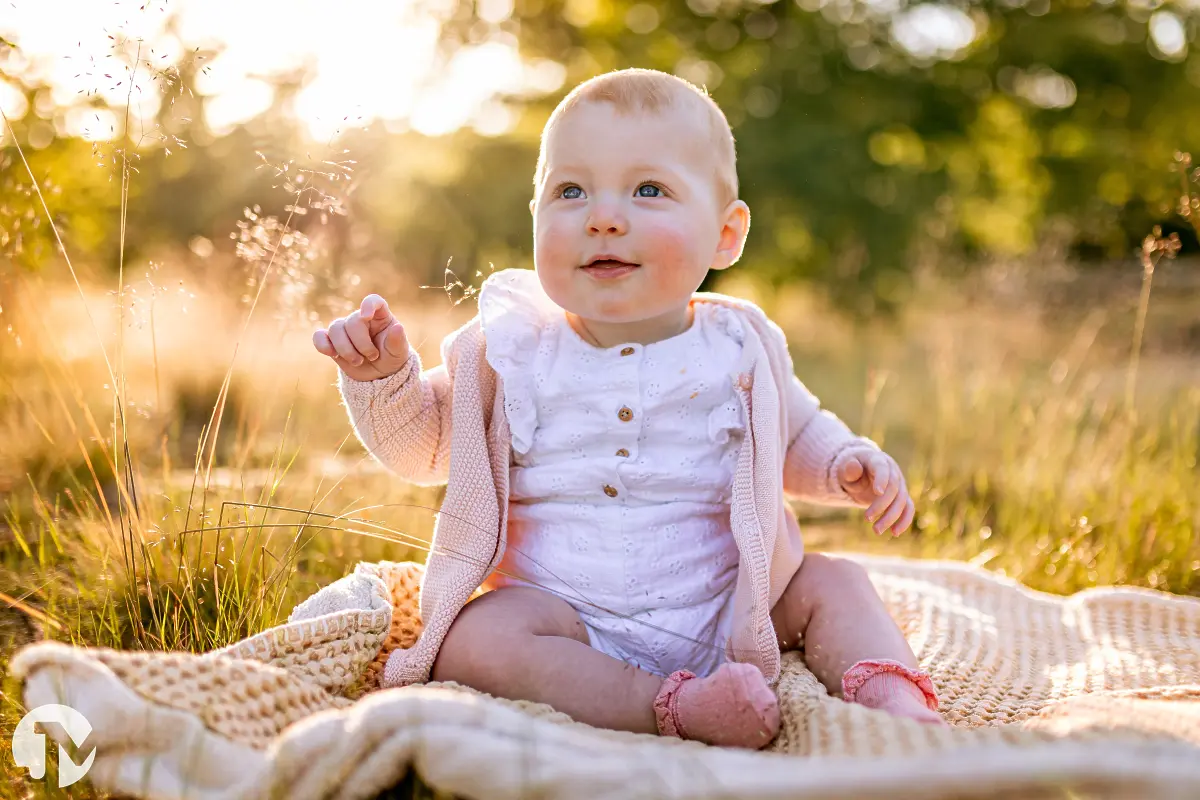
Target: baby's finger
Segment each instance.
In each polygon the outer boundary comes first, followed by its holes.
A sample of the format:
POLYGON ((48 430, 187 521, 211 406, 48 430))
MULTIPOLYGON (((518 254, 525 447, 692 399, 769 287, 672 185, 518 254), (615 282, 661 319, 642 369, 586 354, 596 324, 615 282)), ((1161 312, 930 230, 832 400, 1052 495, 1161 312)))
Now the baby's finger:
POLYGON ((869 459, 869 468, 872 478, 872 487, 876 494, 882 495, 887 488, 891 477, 891 459, 887 456, 881 453, 875 453, 869 459))
POLYGON ((843 485, 856 482, 863 476, 863 465, 857 457, 849 457, 841 466, 839 472, 839 480, 843 485))
POLYGON ((373 341, 381 353, 381 357, 390 356, 406 360, 409 354, 409 349, 404 328, 399 322, 393 322, 388 328, 374 335, 373 341))
POLYGON ((899 520, 901 516, 905 511, 907 506, 907 499, 902 497, 897 497, 891 504, 886 511, 875 523, 873 527, 875 532, 879 534, 886 530, 899 520))
POLYGON ((327 331, 323 329, 319 329, 313 332, 313 343, 316 350, 322 354, 332 358, 338 357, 336 351, 331 342, 327 331))
POLYGON ((386 301, 380 296, 376 294, 369 294, 362 302, 359 312, 366 322, 372 338, 380 332, 387 329, 396 319, 390 310, 386 301))
POLYGON ((363 317, 367 319, 371 319, 378 316, 381 320, 388 312, 388 306, 386 300, 379 295, 372 293, 365 297, 360 305, 360 312, 363 317))
POLYGON ((900 493, 900 485, 898 482, 889 480, 884 489, 883 493, 874 498, 866 512, 868 519, 874 522, 894 503, 900 493))
POLYGON ((368 323, 358 311, 346 318, 345 329, 347 335, 357 351, 370 361, 378 360, 379 352, 372 339, 372 335, 368 323))
POLYGON ((896 484, 899 488, 899 494, 904 495, 906 491, 906 486, 903 474, 899 466, 893 458, 888 458, 889 466, 889 481, 896 484))
POLYGON ((345 324, 342 320, 338 320, 329 328, 329 338, 336 351, 337 355, 353 366, 360 366, 363 362, 363 357, 356 349, 346 333, 345 324))
POLYGON ((915 506, 912 498, 907 498, 905 502, 905 509, 900 518, 892 528, 892 532, 893 536, 898 536, 904 533, 911 525, 915 516, 915 506))

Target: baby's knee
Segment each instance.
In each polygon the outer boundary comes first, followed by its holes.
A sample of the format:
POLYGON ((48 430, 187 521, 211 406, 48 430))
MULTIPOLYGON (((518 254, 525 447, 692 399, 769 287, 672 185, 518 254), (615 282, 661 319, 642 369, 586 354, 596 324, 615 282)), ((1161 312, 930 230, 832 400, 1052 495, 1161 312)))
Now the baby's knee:
POLYGON ((440 647, 431 675, 434 681, 452 681, 474 686, 482 679, 486 684, 489 673, 506 670, 510 661, 520 661, 524 652, 526 639, 535 636, 560 636, 588 643, 587 632, 574 609, 559 598, 544 592, 520 587, 491 590, 466 604, 452 623, 440 647))
POLYGON ((470 685, 473 674, 483 662, 480 651, 480 643, 473 618, 474 614, 468 612, 469 604, 459 613, 444 636, 433 665, 430 677, 431 681, 448 681, 470 685))
POLYGON ((802 569, 808 569, 816 580, 825 581, 831 581, 841 585, 861 583, 870 583, 868 574, 861 564, 850 559, 818 553, 806 554, 804 559, 802 569))
POLYGON ((814 599, 843 594, 874 590, 867 572, 859 563, 849 559, 817 553, 806 554, 803 563, 789 586, 789 592, 814 599))

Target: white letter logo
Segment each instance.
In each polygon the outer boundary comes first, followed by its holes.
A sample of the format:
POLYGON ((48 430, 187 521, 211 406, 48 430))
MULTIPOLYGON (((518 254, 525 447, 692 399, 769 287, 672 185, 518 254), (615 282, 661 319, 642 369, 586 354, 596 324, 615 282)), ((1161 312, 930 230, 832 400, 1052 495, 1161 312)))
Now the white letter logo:
MULTIPOLYGON (((36 723, 57 723, 61 725, 75 746, 79 747, 91 732, 92 726, 82 713, 71 707, 59 704, 47 704, 35 708, 25 715, 18 724, 12 738, 12 750, 17 767, 25 767, 33 780, 42 780, 46 775, 46 735, 35 730, 36 723)), ((86 775, 92 765, 96 752, 94 747, 82 765, 76 765, 60 743, 58 751, 58 787, 64 788, 73 784, 86 775)))

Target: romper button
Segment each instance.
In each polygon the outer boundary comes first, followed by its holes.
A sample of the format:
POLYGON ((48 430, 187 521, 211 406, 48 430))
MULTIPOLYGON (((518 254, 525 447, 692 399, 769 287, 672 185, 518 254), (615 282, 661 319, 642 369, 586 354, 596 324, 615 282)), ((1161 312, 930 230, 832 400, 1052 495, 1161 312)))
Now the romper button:
POLYGON ((618 494, 618 490, 610 485, 605 485, 603 490, 605 494, 609 497, 616 497, 618 494))
POLYGON ((738 383, 741 388, 748 391, 752 386, 752 378, 751 374, 747 372, 743 372, 738 377, 738 383))
POLYGON ((634 354, 635 351, 633 347, 624 347, 620 352, 620 356, 628 356, 634 354))
POLYGON ((616 456, 624 458, 630 455, 628 449, 622 448, 616 451, 616 456))
POLYGON ((618 416, 621 421, 628 422, 633 418, 633 414, 632 410, 627 407, 623 407, 618 411, 618 416))

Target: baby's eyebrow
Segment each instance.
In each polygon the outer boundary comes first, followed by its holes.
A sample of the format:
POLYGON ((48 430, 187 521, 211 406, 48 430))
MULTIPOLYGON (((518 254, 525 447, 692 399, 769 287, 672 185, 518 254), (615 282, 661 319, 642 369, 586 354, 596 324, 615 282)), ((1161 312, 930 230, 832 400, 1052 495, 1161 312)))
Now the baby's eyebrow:
MULTIPOLYGON (((679 180, 679 175, 669 167, 661 164, 653 164, 641 162, 626 167, 626 174, 632 176, 636 174, 655 173, 661 173, 675 180, 679 180)), ((590 174, 591 170, 586 166, 574 164, 560 164, 551 166, 547 171, 547 176, 562 173, 575 173, 590 174)))
POLYGON ((628 169, 629 172, 638 172, 659 171, 668 174, 674 174, 670 168, 660 164, 639 163, 631 166, 628 169))

